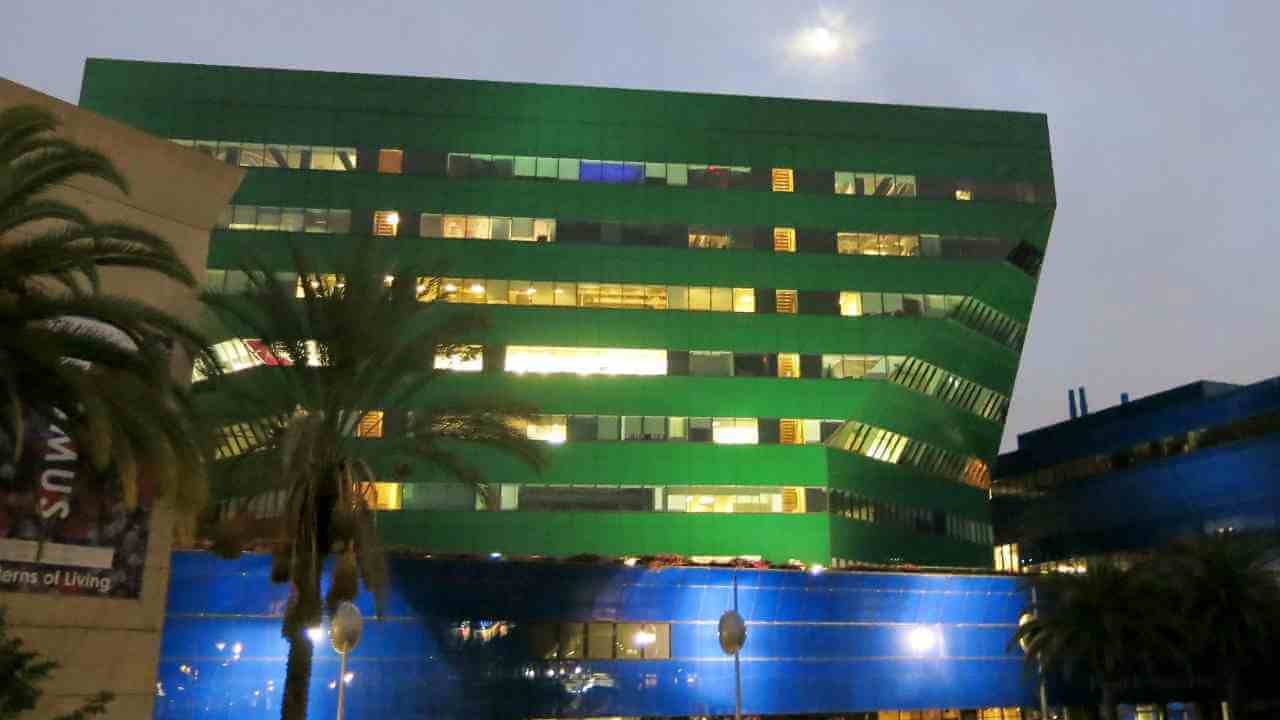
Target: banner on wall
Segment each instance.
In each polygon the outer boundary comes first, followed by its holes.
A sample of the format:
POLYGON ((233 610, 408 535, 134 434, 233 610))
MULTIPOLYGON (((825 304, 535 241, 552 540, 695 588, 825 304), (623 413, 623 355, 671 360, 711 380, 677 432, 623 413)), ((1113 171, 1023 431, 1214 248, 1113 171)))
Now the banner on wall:
POLYGON ((138 505, 132 509, 126 507, 123 490, 115 473, 95 473, 63 426, 61 412, 47 415, 27 412, 21 458, 15 463, 13 439, 0 431, 0 591, 61 594, 135 599, 140 595, 148 536, 150 498, 146 488, 140 488, 138 505))

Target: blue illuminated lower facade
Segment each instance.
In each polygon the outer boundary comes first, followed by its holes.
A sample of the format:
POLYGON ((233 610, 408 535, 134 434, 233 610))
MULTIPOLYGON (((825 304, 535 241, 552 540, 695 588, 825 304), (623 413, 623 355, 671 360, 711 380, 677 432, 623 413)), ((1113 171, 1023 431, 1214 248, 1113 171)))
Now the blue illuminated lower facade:
MULTIPOLYGON (((717 621, 735 602, 748 624, 748 638, 740 658, 743 715, 848 715, 886 710, 946 709, 955 718, 1020 717, 1013 708, 1034 703, 1034 680, 1010 639, 1028 600, 1014 578, 984 575, 824 572, 688 567, 647 568, 589 564, 393 558, 393 588, 385 619, 374 621, 368 596, 358 602, 367 619, 362 640, 349 659, 347 718, 493 718, 733 716, 735 664, 718 646, 717 621)), ((157 719, 278 717, 288 648, 279 633, 288 587, 269 582, 269 556, 251 554, 229 562, 201 552, 177 552, 174 557, 158 680, 157 719)), ((311 717, 331 717, 336 709, 338 658, 326 642, 319 642, 311 688, 311 717)))

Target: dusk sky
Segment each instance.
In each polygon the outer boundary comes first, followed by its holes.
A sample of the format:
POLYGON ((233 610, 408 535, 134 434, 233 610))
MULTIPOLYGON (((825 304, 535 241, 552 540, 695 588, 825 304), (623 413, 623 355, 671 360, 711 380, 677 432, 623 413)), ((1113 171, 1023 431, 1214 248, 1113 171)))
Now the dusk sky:
POLYGON ((1058 208, 1003 445, 1010 449, 1016 434, 1066 417, 1066 388, 1086 384, 1093 411, 1114 404, 1123 390, 1136 397, 1201 378, 1245 383, 1280 374, 1280 220, 1271 214, 1266 188, 1280 186, 1280 48, 1276 41, 1280 4, 1269 2, 811 2, 807 0, 508 2, 485 1, 186 0, 8 0, 0 33, 0 76, 75 102, 86 56, 710 92, 1033 111, 1048 114, 1056 173, 1058 208))

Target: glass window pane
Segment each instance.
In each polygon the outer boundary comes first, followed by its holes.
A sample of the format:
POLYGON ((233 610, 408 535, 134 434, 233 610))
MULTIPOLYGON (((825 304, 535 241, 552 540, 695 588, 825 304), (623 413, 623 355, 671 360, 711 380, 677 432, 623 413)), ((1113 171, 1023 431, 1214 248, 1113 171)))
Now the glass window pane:
POLYGON ((688 165, 681 163, 668 164, 667 177, 667 181, 669 185, 678 186, 688 186, 688 165))
POLYGON ((466 216, 460 215, 445 215, 443 219, 443 237, 448 238, 463 238, 466 234, 466 216))
POLYGON ((884 313, 883 305, 882 294, 878 293, 861 293, 864 314, 869 315, 879 315, 884 313))
POLYGON ((741 313, 755 313, 755 296, 753 288, 733 288, 733 311, 741 313))
POLYGON ((558 179, 566 181, 578 181, 579 177, 579 159, 572 159, 563 158, 559 160, 558 169, 558 179))
POLYGON ((711 289, 711 311, 719 311, 728 312, 733 310, 733 292, 732 288, 724 288, 716 287, 711 289))
POLYGON ((580 659, 584 657, 585 651, 585 628, 583 623, 568 623, 560 625, 560 659, 580 659))
POLYGON ((490 239, 491 235, 491 225, 490 218, 486 216, 466 216, 466 237, 470 239, 490 239))
POLYGON ((280 230, 290 232, 300 232, 303 228, 303 210, 300 208, 283 208, 281 213, 280 230))
POLYGON ((513 240, 526 241, 532 241, 534 238, 534 222, 533 218, 523 217, 512 218, 510 237, 513 240))
POLYGON ((491 221, 491 238, 495 240, 509 240, 511 237, 511 218, 495 217, 491 221))
POLYGON ((705 287, 690 287, 688 292, 689 298, 689 310, 698 311, 709 311, 711 308, 711 288, 705 287))
POLYGON ((429 213, 422 213, 420 220, 420 236, 426 238, 438 238, 443 237, 443 220, 441 214, 429 213))
POLYGON ((262 230, 277 230, 280 228, 281 214, 281 209, 277 207, 264 207, 258 208, 257 229, 262 230))
POLYGON ((250 230, 255 229, 256 225, 257 207, 250 205, 238 205, 233 206, 232 219, 230 225, 230 229, 237 230, 250 230))
POLYGON ((351 211, 346 209, 334 209, 329 211, 329 232, 337 234, 344 234, 350 232, 351 218, 351 211))
POLYGON ((687 417, 672 416, 668 418, 668 438, 671 440, 682 440, 687 439, 687 417))
POLYGON ((328 232, 328 213, 327 209, 308 208, 304 210, 304 232, 311 233, 324 233, 328 232))
POLYGON ((534 177, 536 174, 536 158, 524 156, 516 156, 514 159, 514 174, 518 177, 534 177))
POLYGON ((588 659, 612 659, 614 652, 614 623, 605 623, 594 622, 588 624, 587 655, 588 659))
POLYGON ((666 165, 662 163, 646 163, 645 171, 646 179, 655 180, 665 180, 667 176, 666 165))
POLYGON ((554 289, 554 304, 558 306, 573 306, 577 304, 577 287, 576 283, 556 283, 554 289))
POLYGON ((685 310, 689 309, 688 288, 684 286, 667 286, 667 305, 668 309, 677 310, 685 310))
POLYGON ((555 301, 554 290, 554 283, 550 281, 533 281, 530 286, 533 291, 531 294, 532 304, 537 305, 553 305, 555 301))
POLYGON ((899 293, 884 293, 884 313, 890 315, 901 315, 903 311, 903 296, 899 293))
POLYGON ((605 415, 597 416, 597 439, 604 441, 620 440, 619 416, 605 415))
POLYGON ((534 222, 534 238, 536 242, 555 242, 555 237, 556 224, 554 219, 536 219, 534 222))
POLYGON ((544 178, 554 179, 558 177, 557 159, 548 157, 539 157, 537 160, 537 177, 544 178))

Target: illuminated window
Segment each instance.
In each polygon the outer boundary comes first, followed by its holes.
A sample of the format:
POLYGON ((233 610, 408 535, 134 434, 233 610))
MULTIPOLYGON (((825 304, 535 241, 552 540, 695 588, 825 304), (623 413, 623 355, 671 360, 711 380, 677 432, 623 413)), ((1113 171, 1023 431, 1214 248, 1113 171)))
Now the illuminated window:
POLYGON ((771 184, 773 192, 794 192, 794 173, 792 169, 786 168, 773 168, 771 174, 771 184))
POLYGON ((839 303, 841 316, 860 316, 864 314, 863 300, 862 293, 845 291, 839 294, 839 303))
POLYGON ((582 375, 667 375, 667 354, 665 350, 604 348, 509 346, 506 352, 505 368, 507 372, 524 373, 574 373, 582 375))
POLYGON ((466 235, 466 216, 460 215, 444 215, 442 221, 442 237, 449 238, 464 238, 466 235))
POLYGON ((403 166, 403 151, 398 149, 380 149, 378 156, 378 172, 382 174, 401 174, 403 166))
POLYGON ((773 248, 775 252, 785 252, 794 253, 796 250, 796 230, 793 228, 785 228, 779 227, 773 229, 773 248))
POLYGON ((688 234, 688 247, 693 248, 726 249, 732 247, 732 237, 728 232, 722 231, 704 230, 691 230, 688 234))
POLYGON ((804 444, 804 424, 802 420, 796 419, 782 419, 780 422, 780 444, 804 444))
POLYGON ((359 421, 357 425, 355 435, 360 438, 379 438, 383 437, 383 411, 371 411, 364 414, 359 421))
POLYGON ((1015 543, 1009 544, 998 545, 993 548, 995 569, 1000 572, 1010 572, 1015 573, 1020 572, 1019 545, 1015 543))
POLYGON ((799 354, 795 353, 778 353, 778 377, 789 378, 800 378, 800 363, 799 354))
MULTIPOLYGON (((733 288, 733 312, 742 313, 755 313, 755 292, 753 288, 733 288)), ((712 309, 720 309, 714 307, 712 309)))
POLYGON ((957 189, 955 192, 955 199, 962 201, 968 201, 972 200, 972 191, 967 189, 957 189))
POLYGON ((758 444, 758 427, 756 418, 714 418, 712 422, 712 441, 716 444, 758 444))
POLYGON ((780 289, 776 290, 775 311, 780 314, 796 314, 798 311, 798 306, 797 291, 790 289, 780 289))
POLYGON ((398 228, 400 221, 400 217, 397 211, 382 210, 374 212, 374 220, 373 225, 374 235, 385 237, 395 237, 398 233, 398 228))
POLYGON ((402 488, 401 483, 375 482, 372 503, 373 509, 381 511, 402 509, 402 488))
POLYGON ((468 372, 477 372, 483 370, 483 360, 482 345, 462 345, 445 348, 438 348, 434 360, 434 369, 468 372))
POLYGON ((491 218, 484 216, 466 216, 465 231, 465 237, 471 239, 491 239, 491 218))
POLYGON ((542 441, 554 444, 559 444, 565 442, 567 438, 567 424, 565 415, 539 415, 531 418, 526 426, 526 432, 529 439, 542 441))

